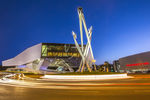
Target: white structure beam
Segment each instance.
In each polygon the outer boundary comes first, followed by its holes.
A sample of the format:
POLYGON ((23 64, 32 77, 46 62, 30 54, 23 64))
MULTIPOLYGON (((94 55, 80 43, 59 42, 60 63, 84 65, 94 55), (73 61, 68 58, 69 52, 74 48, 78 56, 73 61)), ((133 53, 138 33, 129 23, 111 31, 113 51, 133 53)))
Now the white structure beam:
POLYGON ((95 72, 96 70, 95 62, 92 61, 96 61, 94 59, 93 51, 91 45, 91 40, 92 32, 92 28, 91 26, 89 30, 87 30, 87 28, 84 16, 82 9, 83 8, 78 8, 79 23, 80 29, 81 43, 81 51, 80 48, 77 42, 76 38, 77 38, 75 33, 73 32, 72 32, 75 43, 78 50, 82 58, 83 63, 82 61, 79 67, 79 71, 81 68, 81 72, 83 72, 85 63, 87 66, 86 66, 91 73, 91 70, 89 64, 92 64, 93 62, 94 66, 95 72), (87 40, 87 43, 85 48, 83 51, 83 35, 82 24, 83 24, 87 40), (88 55, 90 52, 91 56, 92 59, 89 59, 88 55))

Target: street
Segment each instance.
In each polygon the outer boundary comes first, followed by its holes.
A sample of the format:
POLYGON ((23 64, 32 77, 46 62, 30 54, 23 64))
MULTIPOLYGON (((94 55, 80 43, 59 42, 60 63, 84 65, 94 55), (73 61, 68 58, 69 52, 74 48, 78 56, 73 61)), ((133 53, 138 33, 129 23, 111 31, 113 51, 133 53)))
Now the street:
POLYGON ((65 82, 55 81, 43 80, 39 80, 33 81, 35 80, 27 81, 21 81, 17 82, 13 81, 7 82, 6 80, 5 82, 1 81, 0 84, 0 100, 61 100, 109 100, 142 100, 140 99, 148 100, 150 96, 150 78, 142 76, 130 79, 110 80, 93 81, 83 82, 65 82))

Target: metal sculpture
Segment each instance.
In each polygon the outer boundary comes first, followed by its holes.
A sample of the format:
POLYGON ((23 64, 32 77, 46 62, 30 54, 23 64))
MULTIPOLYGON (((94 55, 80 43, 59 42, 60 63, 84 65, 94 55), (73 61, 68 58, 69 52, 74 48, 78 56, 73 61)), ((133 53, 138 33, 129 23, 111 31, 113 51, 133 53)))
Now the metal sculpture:
POLYGON ((81 7, 79 7, 78 10, 79 21, 80 29, 81 44, 81 48, 79 45, 76 39, 77 39, 77 34, 76 36, 75 32, 72 31, 72 33, 76 47, 78 50, 80 54, 82 59, 79 67, 78 71, 83 72, 85 68, 85 65, 90 73, 92 71, 91 67, 93 66, 91 65, 94 65, 94 69, 96 72, 96 67, 94 58, 93 53, 93 51, 91 45, 92 30, 92 26, 88 29, 90 30, 87 30, 87 26, 86 25, 84 16, 83 11, 81 7), (87 43, 85 47, 83 45, 83 31, 82 26, 84 26, 84 28, 87 40, 87 43), (90 58, 89 56, 90 54, 90 58))

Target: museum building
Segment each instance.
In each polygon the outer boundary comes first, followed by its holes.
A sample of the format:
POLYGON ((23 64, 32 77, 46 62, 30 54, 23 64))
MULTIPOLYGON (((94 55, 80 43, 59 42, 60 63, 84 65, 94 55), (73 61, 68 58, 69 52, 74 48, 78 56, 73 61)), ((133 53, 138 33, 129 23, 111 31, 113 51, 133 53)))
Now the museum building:
POLYGON ((21 68, 23 67, 28 68, 34 70, 51 70, 51 71, 55 70, 59 70, 59 69, 68 71, 72 72, 79 67, 81 59, 81 57, 75 45, 76 44, 71 44, 53 43, 41 43, 39 44, 38 44, 28 48, 21 53, 16 56, 16 57, 3 61, 2 62, 2 66, 16 66, 16 68, 21 68))

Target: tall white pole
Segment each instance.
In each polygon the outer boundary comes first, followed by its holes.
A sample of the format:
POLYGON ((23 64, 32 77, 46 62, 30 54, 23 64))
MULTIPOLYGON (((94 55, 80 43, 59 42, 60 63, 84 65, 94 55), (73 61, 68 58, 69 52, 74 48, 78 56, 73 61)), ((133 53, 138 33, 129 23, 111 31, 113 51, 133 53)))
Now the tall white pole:
POLYGON ((83 24, 85 31, 88 42, 90 49, 92 58, 94 61, 94 58, 92 49, 90 40, 88 36, 88 32, 85 21, 84 16, 82 13, 82 18, 83 24))
POLYGON ((82 9, 80 8, 78 8, 78 12, 79 20, 80 32, 81 44, 81 49, 83 53, 83 47, 84 49, 83 44, 83 36, 82 23, 82 14, 81 16, 82 12, 82 9))
MULTIPOLYGON (((88 41, 91 54, 92 58, 92 63, 94 60, 95 61, 93 54, 93 50, 92 49, 90 40, 88 36, 88 31, 86 26, 85 19, 83 13, 82 14, 82 20, 85 31, 86 35, 88 41)), ((95 70, 96 72, 96 69, 95 62, 94 61, 94 65, 95 70)))

